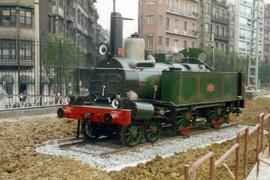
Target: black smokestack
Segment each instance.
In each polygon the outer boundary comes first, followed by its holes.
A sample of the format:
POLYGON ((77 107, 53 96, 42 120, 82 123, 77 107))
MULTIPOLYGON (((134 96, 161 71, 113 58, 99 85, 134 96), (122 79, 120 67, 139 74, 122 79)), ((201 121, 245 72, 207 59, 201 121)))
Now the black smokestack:
POLYGON ((111 14, 111 25, 110 38, 111 54, 115 56, 116 55, 118 55, 118 48, 122 48, 123 38, 123 18, 121 14, 117 12, 115 12, 115 0, 114 0, 113 11, 111 14))

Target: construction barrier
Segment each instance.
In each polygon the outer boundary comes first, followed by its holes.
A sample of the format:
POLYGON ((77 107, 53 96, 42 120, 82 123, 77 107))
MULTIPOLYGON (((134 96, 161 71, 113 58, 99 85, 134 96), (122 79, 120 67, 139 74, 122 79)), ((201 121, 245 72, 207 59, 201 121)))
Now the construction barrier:
POLYGON ((195 162, 191 165, 188 164, 184 166, 184 180, 194 180, 196 177, 196 170, 206 161, 210 160, 210 169, 209 174, 210 180, 216 180, 216 169, 222 165, 227 169, 230 174, 232 178, 238 180, 240 175, 239 176, 240 166, 240 137, 244 137, 244 147, 243 175, 245 179, 247 177, 248 165, 248 151, 249 137, 256 133, 256 164, 257 162, 256 172, 257 178, 259 174, 260 156, 263 152, 264 144, 264 134, 265 122, 268 121, 268 128, 267 126, 268 134, 268 155, 270 158, 270 114, 264 115, 266 114, 262 113, 258 116, 258 124, 251 128, 247 127, 237 133, 236 143, 228 150, 217 160, 214 152, 210 152, 195 162), (223 162, 228 158, 235 153, 235 171, 233 174, 228 166, 223 162))

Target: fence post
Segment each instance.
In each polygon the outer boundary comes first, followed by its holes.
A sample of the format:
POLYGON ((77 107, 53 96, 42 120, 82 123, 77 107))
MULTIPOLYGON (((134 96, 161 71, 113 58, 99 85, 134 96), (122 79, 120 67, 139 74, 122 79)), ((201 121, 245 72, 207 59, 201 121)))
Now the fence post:
POLYGON ((210 180, 216 180, 216 174, 215 159, 215 155, 211 157, 210 160, 210 180))
POLYGON ((268 116, 268 157, 270 157, 270 116, 268 116))
POLYGON ((259 120, 261 122, 259 122, 261 125, 260 129, 261 131, 261 139, 260 148, 260 152, 264 151, 263 150, 263 146, 264 132, 264 113, 262 113, 261 115, 260 113, 259 120))
POLYGON ((190 165, 185 165, 184 168, 184 180, 190 180, 190 165))
POLYGON ((248 127, 245 131, 244 138, 244 178, 248 177, 247 176, 247 170, 248 156, 248 141, 249 133, 249 129, 248 127))
POLYGON ((236 161, 235 174, 235 180, 238 180, 239 178, 239 171, 240 157, 239 159, 240 151, 240 133, 238 133, 237 136, 237 140, 236 140, 239 145, 237 149, 236 150, 235 154, 236 158, 235 156, 236 161))
POLYGON ((258 178, 259 172, 259 163, 260 163, 259 159, 259 155, 260 149, 259 151, 260 147, 259 148, 260 143, 259 145, 260 130, 261 127, 259 126, 256 133, 256 156, 257 168, 255 169, 257 169, 256 173, 256 177, 258 178))

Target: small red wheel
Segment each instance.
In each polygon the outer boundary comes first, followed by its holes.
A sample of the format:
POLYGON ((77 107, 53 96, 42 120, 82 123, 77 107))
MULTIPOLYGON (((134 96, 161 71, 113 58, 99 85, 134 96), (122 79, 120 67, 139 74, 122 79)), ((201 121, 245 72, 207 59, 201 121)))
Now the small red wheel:
POLYGON ((187 136, 192 130, 193 126, 191 123, 190 125, 186 127, 184 126, 179 127, 178 130, 179 134, 185 136, 187 136))
POLYGON ((188 112, 184 112, 179 115, 177 119, 177 129, 176 127, 177 134, 184 136, 186 136, 191 132, 193 127, 192 120, 193 116, 192 116, 191 112, 187 111, 188 112))
POLYGON ((211 121, 211 127, 215 129, 221 128, 220 127, 224 122, 224 117, 220 117, 211 121))
POLYGON ((212 109, 208 111, 207 120, 211 127, 215 129, 218 129, 224 122, 225 120, 225 116, 224 109, 220 107, 218 108, 212 109))

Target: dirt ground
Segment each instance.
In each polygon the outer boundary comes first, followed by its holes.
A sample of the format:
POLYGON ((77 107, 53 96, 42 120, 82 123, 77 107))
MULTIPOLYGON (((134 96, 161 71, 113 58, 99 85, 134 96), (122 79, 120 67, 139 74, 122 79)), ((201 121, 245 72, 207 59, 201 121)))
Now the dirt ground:
MULTIPOLYGON (((184 164, 193 162, 210 151, 215 152, 218 158, 228 149, 231 147, 235 140, 230 141, 220 144, 215 144, 206 148, 195 149, 166 158, 157 157, 153 160, 145 164, 140 164, 136 167, 132 168, 126 168, 119 172, 115 172, 107 173, 85 165, 80 162, 63 157, 56 157, 37 153, 33 150, 34 146, 47 140, 58 139, 68 137, 73 137, 75 133, 76 122, 65 119, 58 119, 53 117, 45 118, 40 117, 34 120, 28 121, 4 122, 0 123, 0 179, 115 179, 119 180, 134 179, 183 179, 183 168, 184 164)), ((247 102, 247 107, 239 117, 232 116, 232 120, 237 122, 251 124, 256 124, 257 120, 256 117, 260 112, 264 112, 268 110, 270 106, 270 99, 258 99, 256 100, 247 102)), ((255 137, 251 137, 249 163, 249 171, 255 163, 255 137)), ((209 164, 206 164, 197 171, 197 179, 208 179, 209 164)), ((223 166, 217 170, 217 179, 230 179, 227 171, 223 166)), ((233 171, 234 156, 226 161, 226 162, 233 171)), ((241 157, 241 161, 243 161, 242 156, 241 157)))

